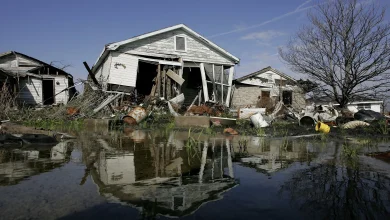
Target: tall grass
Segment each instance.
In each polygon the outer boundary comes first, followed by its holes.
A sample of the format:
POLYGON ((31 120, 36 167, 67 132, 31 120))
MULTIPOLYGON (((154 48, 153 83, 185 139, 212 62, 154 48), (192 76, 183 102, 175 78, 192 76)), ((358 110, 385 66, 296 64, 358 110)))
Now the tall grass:
POLYGON ((6 83, 1 83, 0 86, 1 86, 0 91, 0 120, 12 119, 11 118, 13 117, 11 115, 16 105, 15 97, 12 95, 7 86, 6 83))

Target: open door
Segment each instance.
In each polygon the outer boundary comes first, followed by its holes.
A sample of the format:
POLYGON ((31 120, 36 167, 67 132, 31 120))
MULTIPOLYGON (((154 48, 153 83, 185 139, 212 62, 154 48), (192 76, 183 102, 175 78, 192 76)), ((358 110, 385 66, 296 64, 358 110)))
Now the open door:
POLYGON ((54 104, 54 84, 54 79, 45 79, 43 80, 42 81, 42 87, 43 101, 43 105, 49 105, 54 104))

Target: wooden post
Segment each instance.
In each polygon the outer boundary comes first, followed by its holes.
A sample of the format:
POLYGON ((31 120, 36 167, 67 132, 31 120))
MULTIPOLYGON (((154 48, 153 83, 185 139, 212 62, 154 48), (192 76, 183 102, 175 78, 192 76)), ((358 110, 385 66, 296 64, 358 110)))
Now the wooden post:
POLYGON ((165 92, 166 88, 166 73, 164 69, 162 72, 162 86, 163 88, 162 97, 166 98, 165 93, 166 95, 166 90, 165 92))
POLYGON ((158 70, 157 79, 157 87, 158 97, 162 96, 161 95, 161 68, 160 64, 158 64, 158 68, 157 72, 158 70))
POLYGON ((202 82, 204 96, 204 100, 205 102, 209 101, 209 99, 207 85, 205 73, 204 64, 202 63, 200 63, 200 67, 202 82))
POLYGON ((166 77, 166 82, 167 86, 166 84, 167 87, 166 92, 166 96, 167 100, 171 99, 172 96, 171 95, 172 88, 171 85, 171 79, 168 77, 166 77))
POLYGON ((229 107, 230 103, 231 94, 232 88, 232 83, 234 71, 234 67, 233 65, 230 69, 229 74, 228 83, 229 87, 228 88, 226 102, 226 106, 229 107))

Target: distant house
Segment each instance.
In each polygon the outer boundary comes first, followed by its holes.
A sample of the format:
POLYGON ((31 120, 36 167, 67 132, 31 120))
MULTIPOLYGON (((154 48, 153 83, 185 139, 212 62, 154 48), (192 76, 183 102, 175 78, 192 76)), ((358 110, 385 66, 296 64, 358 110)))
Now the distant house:
POLYGON ((33 105, 39 105, 64 104, 68 102, 69 98, 73 96, 76 92, 75 88, 67 89, 68 87, 73 86, 73 77, 68 73, 44 62, 21 53, 13 51, 10 51, 0 54, 0 86, 6 85, 11 93, 16 96, 17 101, 22 104, 33 105))
POLYGON ((305 94, 295 79, 269 66, 258 71, 236 79, 234 81, 235 89, 233 94, 232 105, 233 108, 256 107, 261 99, 262 98, 270 98, 275 103, 281 99, 285 105, 291 105, 295 110, 305 109, 305 94))
MULTIPOLYGON (((352 112, 354 113, 362 109, 368 110, 372 110, 376 112, 382 113, 383 111, 383 107, 384 101, 382 100, 363 97, 358 97, 352 102, 348 103, 346 107, 352 112)), ((328 96, 322 96, 324 97, 316 98, 311 98, 306 101, 308 106, 313 104, 325 106, 325 107, 329 106, 330 103, 334 106, 338 106, 339 104, 330 97, 328 96)))
POLYGON ((109 91, 130 93, 136 91, 136 94, 145 96, 158 94, 158 96, 167 99, 172 98, 181 92, 185 95, 185 103, 190 104, 198 94, 202 101, 218 102, 226 105, 230 104, 231 90, 235 64, 239 63, 239 59, 200 35, 183 24, 180 24, 138 36, 122 41, 108 44, 104 47, 103 51, 94 65, 92 71, 99 82, 101 82, 104 90, 109 91))

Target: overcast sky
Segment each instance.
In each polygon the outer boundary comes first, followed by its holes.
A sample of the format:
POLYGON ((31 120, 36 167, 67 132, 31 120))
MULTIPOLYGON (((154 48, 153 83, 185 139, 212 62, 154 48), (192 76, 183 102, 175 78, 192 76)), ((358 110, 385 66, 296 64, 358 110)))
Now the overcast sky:
MULTIPOLYGON (((5 51, 14 50, 47 62, 56 61, 72 65, 66 70, 77 78, 86 78, 87 74, 82 62, 87 61, 91 67, 98 57, 105 44, 130 38, 134 36, 178 24, 183 23, 192 29, 241 59, 240 64, 236 71, 236 78, 245 75, 265 67, 270 66, 296 78, 301 78, 302 76, 292 72, 288 68, 280 59, 277 53, 280 46, 286 45, 292 36, 301 26, 307 22, 306 13, 319 1, 291 0, 244 0, 238 1, 220 0, 216 1, 212 0, 182 1, 173 0, 161 1, 135 1, 131 0, 123 1, 112 0, 108 1, 66 0, 61 1, 51 0, 11 0, 2 0, 0 11, 0 53, 5 51)), ((390 1, 386 0, 376 0, 381 6, 388 6, 390 1)), ((386 19, 390 21, 390 11, 386 14, 386 19)))

